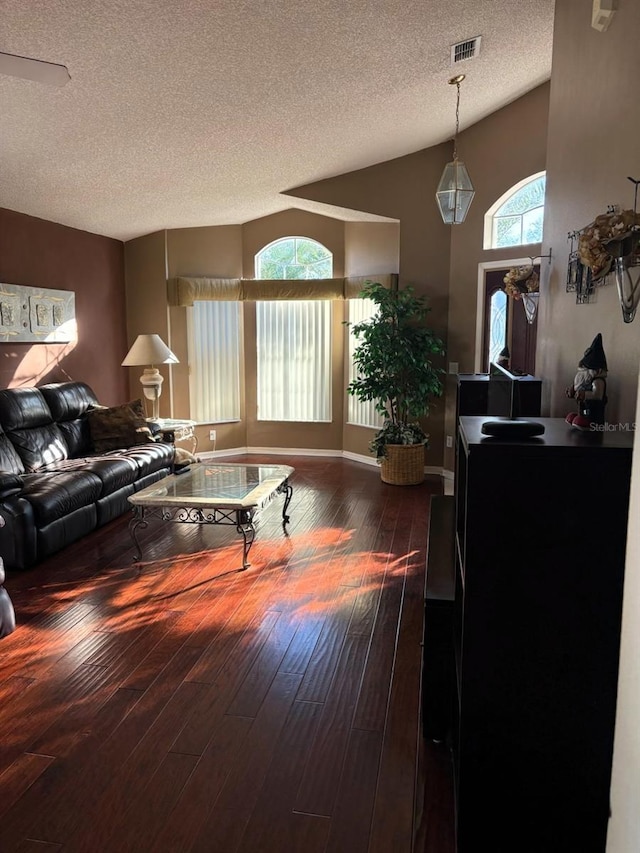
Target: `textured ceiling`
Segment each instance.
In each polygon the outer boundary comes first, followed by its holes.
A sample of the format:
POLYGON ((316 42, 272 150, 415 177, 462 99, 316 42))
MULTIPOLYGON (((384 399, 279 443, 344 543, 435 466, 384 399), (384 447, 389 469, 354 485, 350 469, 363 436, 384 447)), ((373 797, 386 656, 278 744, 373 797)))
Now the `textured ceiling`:
POLYGON ((481 56, 456 67, 468 75, 461 88, 461 130, 550 78, 554 0, 320 0, 201 0, 181 3, 157 0, 0 0, 0 50, 67 65, 72 79, 63 89, 0 75, 0 206, 122 240, 165 228, 239 223, 294 206, 322 210, 343 219, 372 218, 280 195, 287 189, 423 149, 451 138, 455 124, 455 87, 451 87, 450 44, 482 35, 481 56))

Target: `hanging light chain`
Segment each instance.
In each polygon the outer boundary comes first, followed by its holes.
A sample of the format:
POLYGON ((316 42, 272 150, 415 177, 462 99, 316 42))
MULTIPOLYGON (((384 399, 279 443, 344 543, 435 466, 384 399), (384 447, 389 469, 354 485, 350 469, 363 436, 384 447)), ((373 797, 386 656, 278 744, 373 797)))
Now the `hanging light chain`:
POLYGON ((454 161, 457 160, 457 139, 459 128, 459 114, 460 92, 460 83, 458 82, 456 83, 457 89, 456 114, 456 119, 454 141, 454 148, 453 155, 454 161))
POLYGON ((451 78, 448 82, 452 85, 456 85, 457 90, 456 111, 456 120, 454 140, 453 160, 457 161, 457 138, 459 130, 459 116, 460 94, 460 84, 465 78, 464 73, 451 78))

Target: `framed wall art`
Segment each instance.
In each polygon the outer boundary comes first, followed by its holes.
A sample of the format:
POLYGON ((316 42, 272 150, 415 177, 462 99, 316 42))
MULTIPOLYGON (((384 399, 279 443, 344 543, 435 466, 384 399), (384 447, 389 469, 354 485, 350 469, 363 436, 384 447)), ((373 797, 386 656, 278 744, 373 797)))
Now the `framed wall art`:
POLYGON ((77 334, 75 315, 75 294, 71 291, 56 290, 0 283, 0 342, 7 343, 68 343, 76 340, 77 334))

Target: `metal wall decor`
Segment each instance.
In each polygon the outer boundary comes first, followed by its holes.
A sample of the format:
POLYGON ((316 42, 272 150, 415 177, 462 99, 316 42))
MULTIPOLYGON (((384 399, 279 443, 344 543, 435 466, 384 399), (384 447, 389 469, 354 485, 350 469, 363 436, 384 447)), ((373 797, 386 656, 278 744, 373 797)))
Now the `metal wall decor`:
POLYGON ((68 343, 76 340, 77 335, 75 317, 75 294, 70 291, 56 290, 0 283, 0 342, 9 343, 25 342, 36 343, 68 343))
POLYGON ((639 179, 627 177, 634 186, 634 208, 624 210, 618 205, 609 205, 605 214, 600 214, 588 225, 577 231, 569 232, 570 249, 566 288, 567 292, 576 292, 576 304, 582 304, 594 301, 596 288, 615 281, 624 323, 632 323, 640 301, 640 213, 637 208, 639 179))
POLYGON ((567 273, 566 292, 576 292, 576 304, 586 304, 595 300, 595 288, 607 283, 606 276, 598 281, 594 281, 590 268, 582 263, 577 248, 577 241, 581 231, 568 232, 567 238, 570 242, 570 248, 567 273))

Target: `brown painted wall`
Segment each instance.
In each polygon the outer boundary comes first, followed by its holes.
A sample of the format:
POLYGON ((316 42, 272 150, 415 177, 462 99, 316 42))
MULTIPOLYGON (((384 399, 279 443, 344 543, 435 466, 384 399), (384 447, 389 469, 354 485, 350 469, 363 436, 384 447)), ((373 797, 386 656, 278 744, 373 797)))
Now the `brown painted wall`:
POLYGON ((612 204, 633 207, 633 186, 625 179, 628 175, 640 179, 640 103, 631 85, 640 78, 640 55, 636 44, 640 30, 640 3, 621 2, 612 25, 605 34, 590 27, 590 17, 581 0, 558 0, 556 8, 553 66, 548 131, 547 190, 544 244, 553 246, 552 272, 549 287, 540 300, 537 369, 545 381, 545 402, 552 417, 575 409, 563 394, 566 386, 571 384, 579 359, 597 332, 601 332, 609 368, 607 421, 634 421, 640 348, 639 319, 630 324, 623 324, 614 282, 598 289, 595 303, 576 306, 574 294, 564 292, 569 248, 567 232, 583 227, 612 204))
POLYGON ((27 386, 65 380, 71 378, 89 383, 104 404, 121 404, 128 394, 126 372, 120 365, 126 351, 125 300, 123 244, 119 241, 32 217, 6 209, 0 209, 0 282, 74 291, 78 334, 78 342, 67 344, 0 344, 0 387, 27 386))
POLYGON ((400 224, 395 222, 345 222, 345 275, 350 276, 371 275, 389 273, 399 273, 399 254, 400 224))
MULTIPOLYGON (((538 87, 460 134, 458 150, 469 171, 476 193, 465 223, 452 227, 447 361, 458 362, 460 373, 473 373, 475 368, 476 330, 477 311, 482 308, 478 303, 478 264, 520 258, 541 254, 540 244, 512 249, 483 250, 485 213, 500 197, 519 181, 545 169, 546 158, 549 87, 548 83, 538 87)), ((448 376, 446 384, 446 434, 455 436, 455 412, 457 387, 455 377, 448 376)), ((454 449, 445 449, 444 467, 452 471, 455 464, 454 449)))
MULTIPOLYGON (((435 203, 435 190, 444 166, 451 153, 451 145, 442 145, 384 163, 292 190, 289 194, 395 218, 400 222, 399 272, 401 285, 412 284, 417 293, 427 295, 431 306, 430 323, 446 344, 447 336, 449 285, 449 264, 451 232, 442 222, 435 203)), ((444 439, 444 400, 435 401, 426 426, 431 438, 426 460, 428 465, 437 466, 442 464, 444 439)), ((349 447, 345 439, 345 449, 364 452, 361 447, 349 447)))
MULTIPOLYGON (((545 168, 547 115, 549 91, 547 83, 460 134, 458 149, 469 170, 477 194, 465 224, 451 228, 443 225, 435 203, 434 195, 444 164, 452 156, 451 144, 445 144, 385 163, 293 190, 291 194, 398 218, 400 222, 399 270, 401 283, 410 283, 430 298, 432 325, 447 344, 446 362, 460 361, 460 371, 474 371, 473 356, 475 349, 478 264, 482 261, 513 257, 513 250, 499 252, 483 250, 484 212, 514 183, 545 168)), ((453 468, 453 451, 445 452, 444 435, 454 433, 455 380, 445 379, 447 391, 444 399, 436 402, 427 424, 431 437, 431 444, 426 464, 453 468)), ((529 250, 536 255, 540 247, 534 246, 529 250)))
POLYGON ((476 193, 465 223, 452 228, 451 251, 451 279, 449 313, 449 360, 457 361, 461 373, 473 372, 476 338, 476 315, 478 284, 478 263, 496 261, 540 253, 540 244, 512 249, 483 250, 484 214, 503 194, 519 181, 545 169, 546 158, 549 84, 544 84, 466 130, 460 136, 458 150, 469 171, 476 193))

